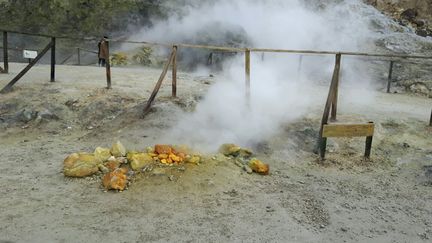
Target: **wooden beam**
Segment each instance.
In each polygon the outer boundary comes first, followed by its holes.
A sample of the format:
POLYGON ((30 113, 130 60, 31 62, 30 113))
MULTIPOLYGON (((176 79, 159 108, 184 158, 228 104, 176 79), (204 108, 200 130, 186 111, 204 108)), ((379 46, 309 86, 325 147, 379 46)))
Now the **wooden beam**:
POLYGON ((387 93, 390 93, 391 83, 392 79, 392 75, 394 63, 394 61, 390 61, 389 71, 388 76, 387 89, 387 93))
POLYGON ((111 75, 110 58, 109 46, 109 42, 110 41, 106 40, 106 49, 107 57, 105 61, 106 63, 106 73, 107 85, 107 89, 111 89, 111 75))
POLYGON ((173 46, 173 50, 171 51, 175 54, 173 54, 172 63, 172 97, 177 97, 177 52, 178 48, 177 46, 173 46))
POLYGON ((246 101, 249 106, 250 102, 250 98, 251 94, 250 85, 250 74, 251 70, 250 61, 251 61, 250 57, 250 53, 251 53, 249 49, 246 49, 245 54, 245 77, 246 95, 246 101))
POLYGON ((51 39, 51 69, 50 82, 55 82, 55 73, 56 55, 56 39, 57 38, 53 37, 51 39))
POLYGON ((323 128, 323 132, 322 136, 325 137, 366 137, 373 136, 374 132, 374 125, 373 123, 370 123, 366 124, 332 124, 324 125, 323 128))
MULTIPOLYGON (((336 83, 336 79, 333 77, 330 85, 328 94, 323 114, 321 122, 320 130, 318 139, 316 149, 320 154, 320 156, 322 160, 325 158, 325 154, 327 138, 326 138, 322 136, 323 132, 323 126, 328 123, 330 113, 330 109, 333 102, 336 83)), ((336 57, 336 64, 337 62, 337 55, 336 57)))
POLYGON ((367 159, 371 158, 370 157, 372 144, 373 138, 373 136, 369 136, 366 138, 365 151, 364 157, 367 159))
POLYGON ((9 65, 8 60, 9 62, 8 55, 8 33, 7 31, 3 31, 3 59, 4 67, 2 71, 4 73, 8 73, 9 69, 9 65))
POLYGON ((16 82, 17 82, 31 69, 50 49, 53 43, 51 41, 37 56, 37 57, 30 62, 26 67, 3 88, 0 92, 1 93, 5 93, 11 90, 11 89, 16 82))
POLYGON ((431 126, 432 128, 432 109, 431 111, 430 119, 429 126, 431 126))
POLYGON ((77 51, 77 59, 78 65, 81 65, 81 60, 80 49, 78 46, 77 51))
POLYGON ((334 88, 331 113, 331 119, 332 121, 336 121, 337 117, 337 113, 338 97, 339 79, 340 75, 341 59, 341 54, 337 54, 336 57, 336 61, 333 76, 332 80, 333 79, 335 80, 335 84, 334 88))
POLYGON ((297 71, 297 80, 299 81, 301 78, 301 72, 303 60, 303 55, 299 55, 299 61, 297 71))
POLYGON ((174 51, 172 51, 170 55, 169 59, 166 63, 161 74, 157 83, 149 99, 148 100, 146 105, 143 110, 143 113, 142 117, 146 117, 144 116, 147 115, 156 97, 164 79, 168 71, 168 69, 173 60, 174 56, 174 51))

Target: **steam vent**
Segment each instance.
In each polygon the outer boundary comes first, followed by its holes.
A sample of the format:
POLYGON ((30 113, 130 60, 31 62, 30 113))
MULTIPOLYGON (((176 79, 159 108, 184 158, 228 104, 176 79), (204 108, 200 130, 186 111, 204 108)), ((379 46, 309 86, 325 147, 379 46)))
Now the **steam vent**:
POLYGON ((341 242, 432 242, 432 0, 104 0, 0 0, 0 243, 44 242, 294 242, 341 242))

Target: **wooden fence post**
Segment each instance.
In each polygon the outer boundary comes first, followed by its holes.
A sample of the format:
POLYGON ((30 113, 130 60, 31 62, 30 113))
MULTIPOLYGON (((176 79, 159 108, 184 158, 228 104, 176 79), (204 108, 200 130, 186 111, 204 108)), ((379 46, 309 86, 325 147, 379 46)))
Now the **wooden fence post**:
POLYGON ((111 77, 110 60, 109 43, 108 39, 107 41, 106 39, 106 51, 107 55, 106 64, 106 73, 107 85, 107 89, 111 89, 111 77))
POLYGON ((81 65, 80 48, 78 46, 77 51, 77 59, 78 65, 81 65))
POLYGON ((297 79, 300 80, 301 78, 301 72, 303 59, 303 55, 300 55, 299 58, 299 62, 297 70, 297 79))
MULTIPOLYGON (((368 136, 366 137, 365 152, 364 157, 367 159, 371 158, 370 157, 372 144, 373 138, 373 136, 368 136)), ((373 124, 373 122, 368 122, 371 124, 373 124)))
POLYGON ((164 79, 173 60, 174 56, 174 50, 170 53, 169 59, 166 63, 155 87, 143 110, 142 118, 144 118, 147 113, 150 112, 150 109, 160 89, 164 79))
POLYGON ((337 119, 337 113, 338 97, 339 79, 340 70, 341 64, 341 55, 340 53, 336 55, 336 62, 334 71, 332 80, 333 78, 335 81, 335 85, 334 89, 335 89, 333 94, 334 96, 332 102, 331 116, 331 120, 334 121, 337 119))
POLYGON ((250 85, 250 73, 251 69, 250 64, 250 49, 246 49, 245 52, 245 76, 246 94, 246 101, 249 106, 250 102, 250 98, 251 94, 250 85))
POLYGON ((394 63, 394 61, 390 61, 390 64, 388 76, 387 91, 387 93, 390 93, 391 83, 392 79, 392 75, 394 63))
POLYGON ((8 73, 9 68, 8 61, 8 33, 7 31, 3 31, 3 50, 4 64, 4 68, 3 72, 6 73, 8 73))
POLYGON ((51 39, 51 73, 50 82, 55 82, 55 73, 56 55, 56 39, 57 38, 53 37, 51 39))
POLYGON ((178 48, 177 46, 173 46, 173 50, 172 67, 172 96, 173 98, 177 97, 177 54, 178 48))
POLYGON ((317 147, 316 147, 320 155, 321 160, 324 160, 325 156, 325 152, 327 143, 327 138, 323 136, 323 131, 324 125, 327 125, 329 120, 330 110, 335 102, 334 100, 336 96, 335 93, 337 92, 338 78, 340 66, 341 54, 337 54, 336 57, 336 63, 335 68, 330 86, 326 102, 322 118, 321 123, 318 140, 317 143, 317 147))
POLYGON ((431 126, 432 128, 432 109, 431 111, 430 119, 429 126, 431 126))

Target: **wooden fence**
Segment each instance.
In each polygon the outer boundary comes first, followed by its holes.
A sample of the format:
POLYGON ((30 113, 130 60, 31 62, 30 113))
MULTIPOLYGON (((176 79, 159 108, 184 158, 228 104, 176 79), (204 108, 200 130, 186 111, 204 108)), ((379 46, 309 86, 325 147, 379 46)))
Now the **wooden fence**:
MULTIPOLYGON (((361 56, 377 58, 386 58, 391 59, 390 62, 387 88, 387 92, 390 92, 390 86, 392 77, 392 73, 395 59, 423 59, 432 60, 432 56, 376 53, 356 52, 315 51, 311 50, 293 50, 279 49, 227 47, 206 45, 184 44, 174 44, 158 43, 142 41, 132 41, 116 39, 110 39, 109 42, 114 42, 135 44, 161 46, 171 48, 172 50, 153 91, 143 110, 143 116, 148 113, 156 97, 170 66, 172 66, 172 96, 176 98, 177 92, 177 53, 180 48, 207 49, 206 50, 244 53, 245 57, 245 95, 248 103, 250 102, 251 92, 250 88, 251 86, 250 80, 251 74, 251 52, 268 53, 285 53, 307 55, 334 55, 336 59, 333 75, 321 123, 319 143, 321 150, 321 157, 324 158, 323 146, 326 138, 323 135, 324 126, 328 124, 330 115, 330 120, 337 120, 339 76, 341 65, 342 56, 361 56)), ((8 92, 17 81, 49 50, 51 50, 51 82, 55 82, 55 54, 56 40, 63 39, 86 41, 97 41, 97 38, 93 38, 62 36, 55 36, 43 34, 38 34, 15 31, 1 30, 3 34, 4 67, 0 71, 7 73, 9 69, 8 66, 8 32, 18 34, 36 36, 50 38, 50 42, 37 57, 10 82, 0 92, 8 92)), ((111 73, 109 59, 108 57, 106 69, 107 88, 111 88, 111 73)), ((77 52, 79 61, 80 54, 80 50, 85 50, 78 48, 77 52)), ((430 125, 432 126, 432 113, 431 111, 430 125)), ((109 43, 107 46, 109 53, 109 43)))

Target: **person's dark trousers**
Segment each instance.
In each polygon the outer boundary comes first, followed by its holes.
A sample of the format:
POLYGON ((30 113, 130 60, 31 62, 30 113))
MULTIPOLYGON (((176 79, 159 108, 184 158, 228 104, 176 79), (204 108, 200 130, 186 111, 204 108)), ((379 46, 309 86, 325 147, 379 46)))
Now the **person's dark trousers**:
POLYGON ((99 58, 99 66, 105 67, 106 61, 105 59, 101 58, 99 58))

